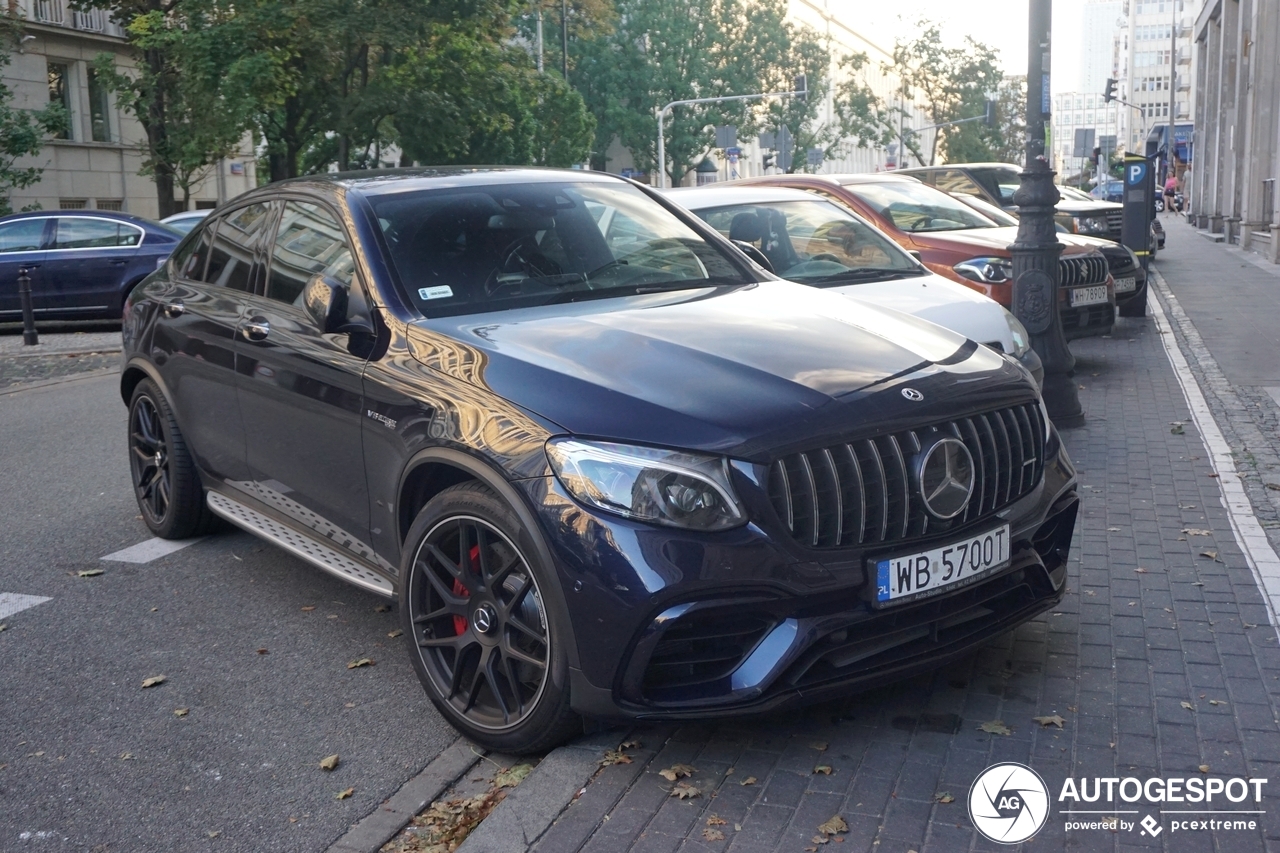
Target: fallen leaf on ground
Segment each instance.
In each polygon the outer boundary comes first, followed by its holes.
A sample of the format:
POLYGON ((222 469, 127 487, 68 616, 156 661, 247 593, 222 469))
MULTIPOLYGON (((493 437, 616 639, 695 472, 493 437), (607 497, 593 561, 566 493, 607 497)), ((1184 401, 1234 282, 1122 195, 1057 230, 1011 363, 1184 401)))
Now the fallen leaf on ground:
POLYGON ((1245 629, 1251 628, 1255 628, 1259 626, 1253 623, 1243 622, 1242 625, 1245 629))
POLYGON ((717 814, 711 814, 706 821, 707 826, 721 826, 726 825, 727 822, 723 819, 719 818, 717 814))
POLYGON ((1118 532, 1122 529, 1118 527, 1108 527, 1107 530, 1109 532, 1118 532))
POLYGON ((311 605, 309 606, 304 606, 300 609, 304 612, 310 612, 316 609, 316 605, 311 605))
POLYGON ((670 793, 670 796, 676 797, 682 800, 699 797, 701 793, 700 789, 685 782, 678 782, 670 793))
POLYGON ((0 624, 0 632, 2 632, 8 628, 7 624, 0 624))
POLYGON ((829 765, 816 765, 813 771, 814 775, 825 775, 830 776, 833 772, 833 768, 829 765))
POLYGON ((375 612, 389 612, 391 608, 387 605, 380 605, 374 608, 375 612))
POLYGON ((618 748, 621 750, 632 749, 639 749, 643 744, 638 740, 633 739, 621 743, 618 748))
POLYGON ((168 678, 164 675, 159 675, 144 679, 141 685, 143 689, 154 687, 164 683, 168 678))
POLYGON ((128 752, 122 752, 119 757, 122 760, 136 760, 136 756, 132 753, 128 752))
POLYGON ((1205 557, 1212 559, 1216 561, 1218 558, 1218 552, 1214 550, 1205 550, 1200 552, 1200 556, 1205 557))
POLYGON ((829 819, 829 820, 818 826, 818 831, 830 836, 849 831, 849 827, 843 817, 836 815, 829 819))
POLYGON ((819 741, 814 741, 809 743, 809 747, 816 750, 821 751, 825 751, 828 747, 827 742, 819 741))
POLYGON ((395 638, 400 636, 404 633, 402 629, 396 629, 386 634, 390 638, 395 638))
POLYGON ((1198 769, 1201 773, 1206 774, 1210 772, 1210 766, 1207 764, 1198 765, 1198 769))
POLYGON ((338 754, 334 754, 326 757, 320 761, 319 765, 322 770, 331 771, 337 768, 340 758, 338 754))
POLYGON ((947 804, 954 802, 954 796, 948 792, 944 792, 935 796, 935 798, 938 803, 947 804))
MULTIPOLYGON (((825 836, 821 835, 816 835, 811 838, 811 841, 816 845, 824 845, 829 843, 829 839, 825 836)), ((806 850, 814 850, 817 848, 806 848, 806 850)))
POLYGON ((104 570, 99 568, 84 570, 77 572, 77 576, 81 578, 86 578, 98 576, 104 574, 104 570))
POLYGON ((1149 573, 1149 570, 1143 567, 1139 567, 1135 569, 1135 572, 1140 573, 1149 573))
POLYGON ((1180 532, 1193 536, 1209 536, 1213 535, 1211 530, 1199 528, 1184 528, 1180 532))
POLYGON ((1280 491, 1280 484, 1276 483, 1266 483, 1265 487, 1270 490, 1280 491))
POLYGON ((703 839, 709 841, 721 841, 725 839, 724 833, 718 829, 704 828, 702 831, 703 839))
POLYGON ((1209 704, 1215 706, 1228 704, 1224 701, 1213 699, 1209 700, 1209 704))
POLYGON ((354 793, 354 787, 350 787, 341 791, 336 795, 335 799, 342 800, 351 797, 354 793))
POLYGON ((671 767, 659 771, 659 775, 668 780, 674 782, 683 777, 691 776, 697 770, 694 767, 683 764, 676 764, 671 767))
POLYGON ((363 658, 347 663, 347 669, 353 669, 362 667, 375 665, 375 661, 368 658, 363 658))
POLYGON ((257 649, 257 654, 262 655, 269 654, 269 650, 264 647, 257 649))
POLYGON ((495 776, 494 782, 495 788, 511 788, 516 786, 527 777, 533 769, 533 765, 526 763, 522 763, 511 767, 500 772, 495 776))
POLYGON ((205 834, 207 834, 208 838, 213 839, 219 837, 222 831, 216 830, 214 831, 209 831, 205 834))
POLYGON ((1180 704, 1182 708, 1189 710, 1194 710, 1194 706, 1190 702, 1186 701, 1182 701, 1180 704))
POLYGON ((1042 725, 1042 727, 1047 727, 1051 725, 1056 725, 1059 729, 1063 728, 1065 720, 1060 716, 1055 714, 1050 716, 1041 716, 1033 717, 1034 720, 1042 725))
POLYGON ((632 757, 626 754, 620 750, 607 750, 600 762, 600 767, 634 763, 632 757))
POLYGON ((748 776, 742 780, 739 784, 742 786, 746 786, 755 785, 758 780, 753 776, 748 776))
POLYGON ((998 720, 993 720, 982 723, 978 728, 983 731, 988 733, 1008 736, 1012 733, 1010 728, 1002 721, 998 720))
POLYGON ((1221 476, 1217 473, 1211 473, 1207 475, 1210 478, 1218 478, 1221 476))
POLYGON ((174 715, 177 717, 184 717, 188 716, 189 712, 189 708, 178 708, 174 710, 174 715))
POLYGON ((1184 434, 1185 430, 1184 425, 1179 423, 1172 426, 1170 432, 1175 435, 1179 435, 1184 434))

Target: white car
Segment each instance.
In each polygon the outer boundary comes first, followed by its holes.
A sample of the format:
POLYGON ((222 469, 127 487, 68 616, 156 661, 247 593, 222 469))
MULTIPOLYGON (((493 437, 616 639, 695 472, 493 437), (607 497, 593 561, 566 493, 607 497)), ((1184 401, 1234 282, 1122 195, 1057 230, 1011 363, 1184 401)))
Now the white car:
POLYGON ((667 190, 664 194, 717 229, 755 262, 788 281, 831 289, 880 306, 892 308, 943 326, 1013 357, 1031 372, 1039 384, 1043 381, 1043 367, 1021 322, 994 300, 934 273, 867 222, 842 206, 805 191, 782 188, 729 185, 667 190))
POLYGON ((165 224, 185 234, 189 232, 213 211, 201 208, 201 210, 185 211, 174 214, 160 221, 165 224))

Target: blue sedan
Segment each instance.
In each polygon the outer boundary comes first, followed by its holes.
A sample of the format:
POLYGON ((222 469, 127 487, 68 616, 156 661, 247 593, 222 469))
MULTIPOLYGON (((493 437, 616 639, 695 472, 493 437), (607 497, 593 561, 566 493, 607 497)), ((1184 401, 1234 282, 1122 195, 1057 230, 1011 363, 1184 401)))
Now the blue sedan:
POLYGON ((0 217, 0 321, 15 321, 21 317, 18 289, 19 270, 27 269, 37 319, 119 319, 127 293, 166 259, 183 236, 180 232, 154 221, 122 213, 94 210, 36 211, 0 217))

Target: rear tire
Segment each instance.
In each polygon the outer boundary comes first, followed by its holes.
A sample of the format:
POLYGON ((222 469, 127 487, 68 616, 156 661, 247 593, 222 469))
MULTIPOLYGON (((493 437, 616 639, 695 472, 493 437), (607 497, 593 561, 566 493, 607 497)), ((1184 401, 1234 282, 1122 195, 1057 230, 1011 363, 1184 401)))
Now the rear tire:
POLYGON ((489 749, 516 754, 546 751, 581 731, 581 720, 570 708, 567 648, 568 634, 551 608, 557 606, 553 567, 544 565, 530 535, 517 516, 491 489, 473 480, 443 490, 420 511, 407 536, 401 569, 400 612, 404 634, 411 638, 410 658, 426 693, 443 717, 466 737, 489 749))
POLYGON ((131 479, 143 520, 156 536, 166 539, 182 539, 209 532, 215 525, 216 518, 206 506, 204 490, 194 463, 168 402, 151 379, 143 379, 134 390, 128 410, 129 450, 131 479))

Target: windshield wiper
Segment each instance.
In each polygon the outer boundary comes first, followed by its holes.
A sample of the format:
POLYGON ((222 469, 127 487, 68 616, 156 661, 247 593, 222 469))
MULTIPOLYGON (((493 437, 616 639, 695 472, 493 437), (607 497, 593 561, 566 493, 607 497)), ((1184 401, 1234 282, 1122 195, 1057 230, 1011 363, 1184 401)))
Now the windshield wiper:
POLYGON ((558 293, 538 304, 549 305, 576 301, 578 298, 587 299, 608 298, 717 287, 729 285, 741 285, 745 283, 734 280, 716 279, 692 279, 658 284, 643 284, 614 287, 573 289, 558 293))
POLYGON ((799 278, 795 280, 806 284, 831 283, 843 281, 858 281, 891 280, 896 278, 911 277, 926 274, 926 269, 917 267, 909 269, 881 268, 865 268, 851 269, 829 275, 816 278, 799 278))

